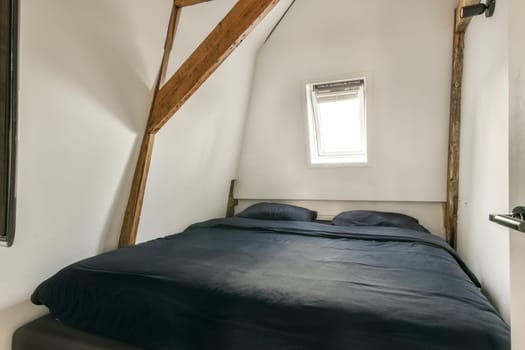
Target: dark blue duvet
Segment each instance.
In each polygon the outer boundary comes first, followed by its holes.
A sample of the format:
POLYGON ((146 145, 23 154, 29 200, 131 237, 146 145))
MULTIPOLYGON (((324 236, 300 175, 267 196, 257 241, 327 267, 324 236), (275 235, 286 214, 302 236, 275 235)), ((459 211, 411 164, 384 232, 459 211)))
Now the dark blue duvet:
POLYGON ((385 227, 341 227, 316 223, 275 221, 233 218, 213 220, 191 226, 181 233, 87 259, 65 268, 39 286, 32 296, 33 303, 47 305, 52 315, 69 325, 101 335, 115 338, 149 349, 271 350, 348 349, 448 349, 502 350, 510 349, 509 329, 480 291, 476 280, 448 245, 438 238, 423 232, 385 227))

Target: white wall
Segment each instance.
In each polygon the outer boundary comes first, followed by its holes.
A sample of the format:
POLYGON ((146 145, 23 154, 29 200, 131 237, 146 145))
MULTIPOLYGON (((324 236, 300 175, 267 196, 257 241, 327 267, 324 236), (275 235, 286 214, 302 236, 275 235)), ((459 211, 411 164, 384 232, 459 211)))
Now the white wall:
MULTIPOLYGON (((523 161, 525 153, 525 44, 523 40, 523 34, 525 30, 525 3, 521 0, 509 0, 509 27, 510 31, 509 40, 509 55, 510 117, 509 125, 510 135, 510 208, 525 205, 525 162, 523 161)), ((525 349, 525 299, 525 234, 511 230, 510 237, 511 293, 511 311, 512 349, 525 349)))
MULTIPOLYGON (((451 67, 451 46, 454 0, 409 0, 395 1, 373 0, 298 0, 269 41, 259 52, 240 163, 236 196, 244 199, 331 200, 440 202, 445 200, 449 103, 451 67), (307 148, 305 83, 363 76, 368 76, 368 116, 370 165, 366 167, 309 168, 308 163, 307 148)), ((441 206, 436 204, 436 210, 441 211, 441 206)))
POLYGON ((508 321, 510 312, 509 297, 509 245, 508 230, 488 221, 488 213, 505 213, 509 210, 508 112, 508 1, 498 1, 495 16, 487 20, 484 16, 474 17, 467 31, 465 43, 462 114, 458 238, 458 251, 482 283, 484 291, 495 304, 504 318, 508 321))
POLYGON ((0 265, 12 269, 2 271, 0 282, 0 349, 8 349, 12 330, 19 324, 45 311, 29 305, 27 300, 38 283, 71 262, 115 246, 127 198, 139 140, 137 136, 143 130, 151 96, 150 92, 163 48, 163 37, 169 16, 171 1, 117 0, 82 1, 78 0, 23 0, 21 5, 20 62, 20 92, 17 226, 14 247, 0 249, 0 265))
MULTIPOLYGON (((192 223, 225 215, 230 181, 235 178, 248 99, 250 92, 256 53, 263 41, 291 2, 291 0, 282 0, 274 9, 255 29, 250 35, 188 101, 164 127, 157 135, 152 158, 150 173, 145 195, 144 206, 139 229, 138 241, 145 241, 162 235, 180 231, 192 223)), ((196 7, 184 9, 174 45, 174 56, 170 63, 170 71, 174 72, 176 69, 236 2, 233 0, 206 2, 206 14, 196 7)))
MULTIPOLYGON (((151 90, 158 71, 172 0, 125 0, 23 0, 21 4, 20 101, 17 228, 14 247, 0 249, 0 265, 13 268, 3 272, 0 281, 0 349, 10 349, 11 334, 19 325, 47 311, 29 304, 28 298, 37 285, 60 268, 77 260, 116 246, 138 152, 151 100, 151 90)), ((185 225, 175 218, 200 218, 224 213, 229 179, 235 170, 244 112, 243 90, 249 88, 253 55, 266 33, 259 31, 259 40, 244 48, 244 52, 229 60, 229 67, 222 70, 185 106, 177 123, 171 123, 160 133, 153 161, 151 182, 162 181, 148 187, 146 206, 146 228, 141 238, 157 236, 185 225), (147 229, 148 214, 154 213, 161 224, 147 229), (215 93, 223 87, 233 91, 233 97, 215 93), (169 207, 163 199, 170 201, 173 195, 178 205, 169 207), (181 197, 174 189, 183 189, 181 197), (236 67, 240 73, 232 75, 236 67)), ((174 62, 183 60, 218 21, 234 1, 219 0, 182 10, 180 33, 183 37, 175 42, 174 62)), ((283 0, 279 8, 265 25, 266 32, 271 28, 289 2, 283 0)))

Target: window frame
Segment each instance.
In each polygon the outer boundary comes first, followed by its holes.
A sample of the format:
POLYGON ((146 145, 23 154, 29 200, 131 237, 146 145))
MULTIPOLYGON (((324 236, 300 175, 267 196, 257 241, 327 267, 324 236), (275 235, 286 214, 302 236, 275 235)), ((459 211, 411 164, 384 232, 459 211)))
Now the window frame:
POLYGON ((308 159, 310 167, 337 166, 349 167, 362 166, 366 166, 369 164, 368 143, 368 130, 367 126, 368 110, 368 102, 369 98, 367 95, 368 79, 364 76, 351 78, 306 84, 307 124, 308 159), (325 93, 323 97, 350 95, 354 91, 363 93, 360 98, 362 107, 360 111, 360 121, 361 147, 355 150, 349 150, 338 152, 323 152, 322 147, 321 140, 319 136, 321 127, 320 123, 319 102, 319 95, 316 91, 316 87, 324 87, 329 89, 330 85, 336 91, 325 93), (344 86, 350 87, 353 85, 358 85, 360 89, 350 90, 345 90, 344 86), (336 85, 341 85, 338 90, 336 85))
POLYGON ((2 94, 0 94, 0 143, 0 246, 12 246, 15 234, 16 184, 16 162, 18 95, 18 39, 19 33, 19 0, 0 0, 0 32, 0 43, 3 47, 0 51, 0 83, 2 94))

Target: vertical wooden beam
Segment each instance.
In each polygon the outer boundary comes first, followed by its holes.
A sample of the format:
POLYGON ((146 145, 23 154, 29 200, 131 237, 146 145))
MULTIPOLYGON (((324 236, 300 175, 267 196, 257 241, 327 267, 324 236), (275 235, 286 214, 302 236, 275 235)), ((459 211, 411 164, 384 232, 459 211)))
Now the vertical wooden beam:
MULTIPOLYGON (((143 203, 144 196, 150 165, 155 136, 155 134, 146 131, 143 138, 135 171, 130 192, 119 239, 119 248, 130 246, 135 244, 143 203)), ((150 111, 150 118, 160 87, 165 79, 165 77, 173 44, 176 27, 178 20, 179 10, 174 1, 171 12, 164 48, 164 52, 154 90, 150 111)))
POLYGON ((134 245, 136 238, 143 202, 145 190, 150 164, 154 141, 155 134, 146 133, 143 138, 136 169, 134 175, 124 219, 122 226, 119 242, 119 248, 134 245))
POLYGON ((235 214, 235 208, 238 204, 238 199, 235 199, 234 194, 234 189, 236 180, 231 180, 227 205, 226 217, 233 217, 235 214))
POLYGON ((446 238, 451 246, 456 247, 457 235, 457 218, 458 206, 459 184, 460 129, 461 123, 461 96, 463 65, 464 32, 455 32, 454 35, 452 73, 451 96, 450 109, 449 140, 447 177, 447 189, 446 220, 445 224, 446 230, 446 238))
POLYGON ((449 140, 448 157, 447 182, 447 198, 445 208, 445 220, 446 238, 448 242, 452 247, 456 248, 457 244, 457 228, 458 214, 459 192, 459 172, 460 150, 461 110, 462 86, 463 70, 464 62, 463 58, 465 34, 471 19, 460 17, 460 10, 464 6, 480 3, 480 0, 458 0, 458 5, 454 13, 454 28, 453 45, 452 74, 450 108, 449 140))

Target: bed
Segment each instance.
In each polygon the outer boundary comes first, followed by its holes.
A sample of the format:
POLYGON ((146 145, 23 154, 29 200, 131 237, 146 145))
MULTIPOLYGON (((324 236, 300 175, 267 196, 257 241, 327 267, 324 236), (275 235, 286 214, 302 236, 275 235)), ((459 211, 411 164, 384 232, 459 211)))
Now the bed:
POLYGON ((510 350, 509 328, 480 290, 480 284, 450 246, 418 225, 343 225, 320 223, 314 221, 278 220, 248 215, 193 224, 183 232, 83 260, 65 268, 41 284, 32 295, 32 302, 48 306, 51 315, 65 325, 99 336, 106 337, 144 349, 302 349, 447 349, 510 350))

